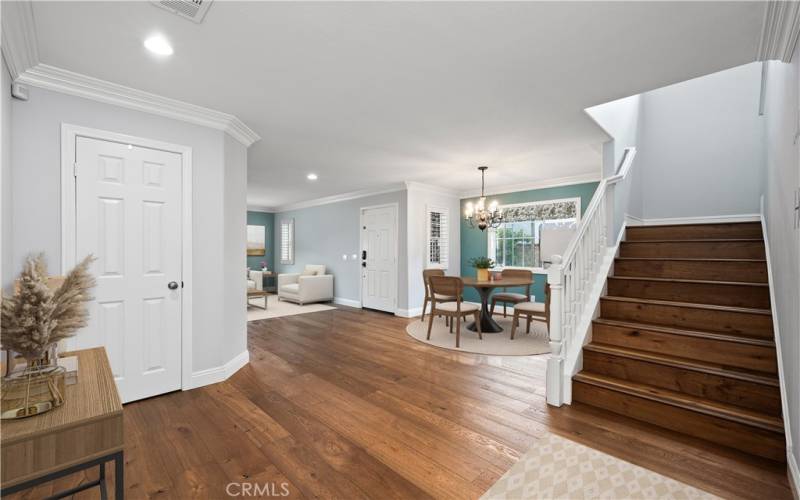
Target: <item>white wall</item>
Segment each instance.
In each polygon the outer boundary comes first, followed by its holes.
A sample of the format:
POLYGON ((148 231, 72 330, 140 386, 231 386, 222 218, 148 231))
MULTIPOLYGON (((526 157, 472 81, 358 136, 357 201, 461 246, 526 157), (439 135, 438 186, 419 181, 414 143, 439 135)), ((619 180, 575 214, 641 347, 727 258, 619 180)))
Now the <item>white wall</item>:
POLYGON ((359 224, 361 207, 393 203, 398 203, 399 211, 398 315, 406 316, 419 314, 424 299, 424 288, 422 282, 422 271, 425 267, 426 243, 425 232, 426 228, 425 211, 428 204, 449 208, 451 217, 449 241, 449 266, 446 272, 451 275, 460 275, 460 206, 458 196, 442 189, 411 182, 407 189, 275 214, 275 228, 274 241, 280 242, 280 221, 291 218, 295 220, 295 256, 294 265, 281 265, 279 257, 279 244, 275 247, 276 257, 275 266, 278 272, 300 272, 306 264, 325 264, 334 276, 334 295, 338 299, 360 302, 361 258, 352 259, 352 254, 359 256, 360 235, 359 224), (341 255, 348 255, 348 260, 343 260, 341 255))
POLYGON ((408 239, 407 244, 408 265, 407 270, 407 306, 404 315, 413 316, 420 314, 424 299, 424 284, 422 280, 422 271, 426 268, 427 258, 427 228, 426 211, 428 206, 448 208, 450 220, 449 249, 448 267, 445 271, 447 275, 460 276, 461 255, 460 250, 460 201, 457 194, 447 192, 443 190, 412 183, 406 192, 407 198, 408 239))
POLYGON ((241 195, 247 191, 247 147, 225 133, 224 138, 224 205, 224 260, 225 306, 224 327, 221 334, 223 352, 227 353, 226 359, 232 359, 247 350, 247 337, 240 332, 246 332, 247 328, 246 307, 243 307, 242 297, 246 296, 247 283, 243 277, 247 267, 246 242, 247 208, 246 196, 241 195))
MULTIPOLYGON (((32 252, 44 252, 53 270, 58 272, 61 259, 60 220, 60 123, 68 123, 189 146, 193 154, 193 223, 193 372, 218 367, 228 361, 226 351, 220 348, 226 344, 239 348, 246 342, 245 307, 237 311, 225 307, 228 297, 236 297, 241 301, 244 294, 231 273, 236 269, 244 281, 244 239, 225 240, 234 233, 226 233, 226 223, 236 223, 244 231, 246 188, 238 158, 226 155, 225 134, 220 131, 97 102, 31 87, 29 101, 12 100, 11 122, 13 133, 11 144, 13 211, 11 275, 17 274, 26 255, 32 252), (241 246, 241 257, 234 255, 235 246, 241 246), (232 173, 232 179, 226 183, 226 173, 232 173)), ((4 282, 9 275, 4 269, 4 282)))
POLYGON ((2 138, 0 144, 0 289, 9 286, 13 278, 11 273, 12 267, 12 199, 10 146, 11 142, 11 97, 10 92, 11 78, 4 59, 0 71, 0 90, 2 94, 0 102, 0 134, 2 138))
POLYGON ((791 64, 770 61, 768 68, 765 114, 765 213, 770 249, 770 258, 773 271, 772 282, 775 293, 775 309, 777 313, 785 383, 787 390, 789 416, 784 416, 790 422, 792 450, 796 468, 800 460, 800 306, 800 230, 793 228, 793 216, 794 190, 800 188, 800 145, 794 143, 799 126, 797 113, 800 108, 800 51, 795 53, 794 60, 791 64))
POLYGON ((616 185, 614 189, 615 207, 613 235, 617 235, 624 222, 626 215, 643 218, 643 194, 642 190, 644 174, 641 158, 638 152, 642 142, 644 115, 644 103, 641 95, 636 95, 588 108, 586 111, 609 136, 611 140, 603 144, 603 163, 602 168, 603 178, 616 174, 623 159, 625 148, 637 147, 637 156, 627 181, 616 185))
POLYGON ((757 214, 763 181, 762 170, 763 153, 762 122, 758 115, 760 91, 760 63, 753 63, 666 87, 643 94, 643 111, 642 135, 635 168, 643 172, 643 216, 648 219, 657 218, 757 214))
POLYGON ((611 139, 610 144, 613 155, 613 161, 604 155, 603 176, 607 177, 616 173, 616 168, 621 162, 625 148, 637 146, 639 140, 642 102, 641 95, 635 95, 585 109, 587 114, 602 128, 611 139))
POLYGON ((405 198, 402 191, 391 192, 279 213, 275 214, 274 242, 280 242, 280 222, 286 219, 294 219, 295 243, 294 265, 280 264, 280 244, 276 245, 275 267, 278 273, 301 272, 306 264, 324 264, 327 268, 327 272, 334 275, 334 295, 336 299, 360 302, 361 261, 360 256, 360 209, 364 207, 394 203, 398 204, 399 215, 398 239, 399 251, 398 274, 398 308, 406 309, 405 296, 400 294, 406 287, 406 227, 405 198), (343 260, 343 255, 347 255, 347 260, 343 260), (355 253, 356 259, 351 258, 355 253))

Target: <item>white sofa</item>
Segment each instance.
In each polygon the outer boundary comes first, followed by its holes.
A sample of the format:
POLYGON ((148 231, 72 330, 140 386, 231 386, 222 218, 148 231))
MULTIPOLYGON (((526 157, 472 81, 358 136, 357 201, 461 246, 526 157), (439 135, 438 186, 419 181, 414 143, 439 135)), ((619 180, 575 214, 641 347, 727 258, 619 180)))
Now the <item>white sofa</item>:
POLYGON ((325 274, 326 269, 324 265, 306 265, 303 273, 279 274, 277 280, 278 296, 279 300, 285 300, 297 303, 301 305, 309 303, 333 301, 333 275, 325 274))

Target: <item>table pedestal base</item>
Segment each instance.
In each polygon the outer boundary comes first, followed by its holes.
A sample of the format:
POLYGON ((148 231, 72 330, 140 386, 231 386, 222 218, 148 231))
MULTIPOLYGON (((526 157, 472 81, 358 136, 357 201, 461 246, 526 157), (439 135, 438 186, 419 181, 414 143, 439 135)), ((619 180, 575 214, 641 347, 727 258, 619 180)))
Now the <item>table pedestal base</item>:
MULTIPOLYGON (((497 323, 493 319, 490 313, 488 305, 489 296, 491 290, 488 288, 480 287, 476 287, 480 295, 481 299, 480 325, 482 333, 498 333, 503 332, 503 328, 497 323)), ((474 321, 467 326, 468 331, 469 330, 478 332, 474 321)))

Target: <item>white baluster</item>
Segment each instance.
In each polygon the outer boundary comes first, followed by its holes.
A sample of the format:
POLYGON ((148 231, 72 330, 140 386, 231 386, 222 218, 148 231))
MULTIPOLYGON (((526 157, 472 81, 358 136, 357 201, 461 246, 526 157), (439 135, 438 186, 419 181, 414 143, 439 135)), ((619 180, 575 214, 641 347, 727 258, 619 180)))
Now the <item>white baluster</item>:
POLYGON ((607 240, 607 245, 614 244, 616 235, 614 230, 615 221, 614 223, 615 205, 615 184, 611 184, 606 186, 605 197, 605 220, 607 240))

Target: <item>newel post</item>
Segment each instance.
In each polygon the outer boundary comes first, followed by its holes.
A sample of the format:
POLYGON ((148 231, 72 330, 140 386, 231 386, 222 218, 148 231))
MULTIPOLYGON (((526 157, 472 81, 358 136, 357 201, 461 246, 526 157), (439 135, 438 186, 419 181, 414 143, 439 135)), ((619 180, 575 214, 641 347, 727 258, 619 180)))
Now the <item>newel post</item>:
POLYGON ((552 263, 548 270, 547 281, 550 286, 550 319, 549 332, 551 355, 547 362, 546 385, 546 400, 549 405, 559 406, 563 405, 563 373, 565 362, 565 355, 566 351, 563 337, 562 324, 563 275, 562 258, 559 254, 551 257, 552 263))

